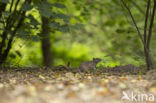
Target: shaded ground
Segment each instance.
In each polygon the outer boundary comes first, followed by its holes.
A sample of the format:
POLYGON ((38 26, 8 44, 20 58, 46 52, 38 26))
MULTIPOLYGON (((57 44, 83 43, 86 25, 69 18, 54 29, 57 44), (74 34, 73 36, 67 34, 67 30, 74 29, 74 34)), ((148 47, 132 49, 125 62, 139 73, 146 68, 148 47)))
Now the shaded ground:
POLYGON ((154 80, 149 80, 151 81, 144 79, 147 77, 144 75, 126 75, 126 71, 121 73, 118 70, 118 73, 123 75, 119 75, 111 75, 110 76, 110 71, 114 74, 115 70, 111 70, 106 73, 101 73, 101 71, 94 73, 75 73, 68 71, 53 71, 50 69, 40 69, 36 70, 31 68, 30 69, 20 70, 1 70, 0 73, 0 103, 156 103, 156 81, 154 80), (135 99, 138 101, 136 102, 129 101, 125 99, 124 98, 122 102, 121 99, 123 95, 123 91, 129 95, 127 96, 131 96, 132 92, 137 95, 135 99), (147 102, 146 100, 139 102, 139 96, 141 96, 141 94, 146 94, 148 95, 147 102), (155 101, 149 102, 150 97, 149 93, 155 96, 155 101))

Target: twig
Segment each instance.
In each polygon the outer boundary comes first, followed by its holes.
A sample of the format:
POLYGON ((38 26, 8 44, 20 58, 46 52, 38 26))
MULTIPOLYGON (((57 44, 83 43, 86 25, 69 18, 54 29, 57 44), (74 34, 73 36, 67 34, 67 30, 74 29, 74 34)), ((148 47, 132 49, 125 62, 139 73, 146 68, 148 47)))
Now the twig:
POLYGON ((125 0, 121 0, 124 6, 125 6, 129 13, 131 17, 135 27, 136 27, 138 34, 143 44, 146 45, 144 42, 143 38, 139 29, 133 16, 128 6, 127 5, 124 1, 125 0))

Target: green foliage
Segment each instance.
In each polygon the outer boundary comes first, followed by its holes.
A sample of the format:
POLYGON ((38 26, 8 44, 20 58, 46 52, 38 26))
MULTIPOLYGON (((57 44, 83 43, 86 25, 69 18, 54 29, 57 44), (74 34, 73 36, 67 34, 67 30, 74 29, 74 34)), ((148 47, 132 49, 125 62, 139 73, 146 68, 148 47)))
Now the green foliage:
POLYGON ((29 15, 27 18, 30 20, 29 25, 37 26, 41 24, 33 17, 35 16, 29 15))
POLYGON ((67 7, 63 4, 59 3, 55 3, 51 5, 54 6, 58 8, 65 8, 67 7))
POLYGON ((56 29, 60 27, 60 24, 58 22, 52 21, 49 25, 51 28, 56 29))
POLYGON ((50 18, 51 14, 52 16, 51 9, 52 5, 48 2, 44 1, 42 2, 38 4, 37 3, 38 10, 39 8, 40 15, 45 17, 50 18))
MULTIPOLYGON (((88 0, 61 0, 45 1, 35 0, 30 4, 23 4, 23 2, 18 6, 22 11, 26 12, 23 25, 17 30, 16 37, 13 48, 17 48, 19 44, 25 45, 25 42, 33 42, 32 44, 26 45, 24 49, 20 50, 12 50, 7 60, 15 64, 17 60, 22 66, 33 65, 41 65, 41 59, 40 42, 36 42, 43 38, 40 35, 42 23, 41 20, 41 16, 49 19, 49 23, 47 25, 50 27, 51 35, 52 53, 54 61, 54 65, 65 64, 70 61, 72 66, 78 66, 81 62, 86 60, 90 60, 94 57, 100 57, 103 61, 98 65, 109 66, 114 66, 122 64, 132 64, 139 65, 144 64, 143 46, 138 38, 137 33, 131 22, 131 20, 127 12, 122 7, 120 0, 96 0, 92 1, 88 0), (16 39, 20 39, 20 41, 16 41, 16 39)), ((143 15, 137 7, 130 1, 126 0, 131 9, 140 28, 143 28, 143 15)), ((14 15, 13 20, 19 19, 18 12, 14 14, 8 10, 2 12, 2 16, 5 18, 0 18, 0 35, 4 28, 4 23, 9 16, 14 15)), ((145 10, 144 6, 145 4, 144 0, 143 2, 139 1, 134 1, 144 12, 145 10)), ((9 3, 9 0, 0 0, 1 3, 9 3)), ((155 41, 151 43, 154 51, 156 48, 152 45, 155 45, 155 41)), ((15 26, 17 25, 17 22, 14 22, 15 26)), ((155 56, 156 52, 153 52, 155 56)))
POLYGON ((34 7, 32 5, 28 4, 27 5, 26 3, 22 5, 21 10, 26 11, 28 11, 32 9, 34 7))
POLYGON ((118 65, 120 65, 120 63, 117 59, 116 61, 115 58, 110 57, 112 56, 104 56, 101 63, 97 64, 100 66, 105 67, 114 67, 118 65))
POLYGON ((7 11, 3 11, 5 12, 2 12, 2 14, 5 18, 10 16, 11 14, 11 13, 7 11))
POLYGON ((53 50, 54 58, 56 58, 54 62, 55 65, 66 64, 68 63, 66 62, 70 62, 71 64, 71 66, 79 66, 80 63, 85 60, 89 59, 88 55, 89 51, 89 48, 87 46, 77 43, 76 42, 69 46, 69 44, 64 42, 65 41, 60 42, 62 41, 55 43, 53 46, 53 50))
POLYGON ((0 0, 0 3, 5 3, 5 4, 9 3, 9 0, 0 0))
POLYGON ((42 62, 42 57, 40 49, 40 44, 39 42, 35 42, 31 40, 27 39, 27 41, 18 39, 18 41, 16 41, 16 42, 13 46, 13 48, 9 54, 9 55, 6 62, 8 64, 6 65, 13 66, 26 66, 30 67, 35 66, 41 66, 42 62))
MULTIPOLYGON (((74 1, 78 10, 81 11, 79 18, 84 18, 87 22, 84 29, 80 30, 79 32, 75 32, 76 37, 82 39, 79 41, 85 41, 86 44, 88 39, 88 37, 92 40, 91 47, 95 42, 97 46, 98 44, 100 48, 100 49, 107 54, 113 56, 114 58, 117 54, 118 55, 122 56, 117 60, 122 64, 131 63, 136 64, 140 64, 144 63, 143 55, 143 48, 140 41, 139 40, 135 28, 127 22, 127 19, 130 20, 129 15, 124 13, 119 1, 115 0, 108 0, 102 1, 96 0, 92 2, 86 1, 74 1), (86 11, 87 13, 88 14, 84 15, 86 11), (83 36, 85 35, 83 34, 87 35, 89 36, 83 36), (83 8, 80 7, 85 7, 83 8)), ((143 15, 139 12, 136 12, 136 7, 134 11, 135 15, 143 15)), ((140 19, 137 23, 141 24, 142 21, 139 21, 143 18, 135 16, 138 17, 135 19, 140 19)), ((143 27, 143 24, 139 26, 143 27)), ((136 2, 137 4, 138 6, 138 2, 136 2)), ((131 4, 131 2, 128 3, 131 4)))

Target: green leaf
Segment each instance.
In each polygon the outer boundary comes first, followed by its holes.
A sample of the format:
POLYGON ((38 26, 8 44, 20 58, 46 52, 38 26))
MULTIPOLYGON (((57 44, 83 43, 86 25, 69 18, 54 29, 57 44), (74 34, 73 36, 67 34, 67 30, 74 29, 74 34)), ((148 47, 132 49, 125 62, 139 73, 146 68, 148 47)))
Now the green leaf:
POLYGON ((53 12, 51 18, 52 19, 62 19, 66 22, 69 22, 70 18, 69 16, 62 13, 57 14, 53 12))
POLYGON ((40 13, 42 17, 43 15, 44 17, 49 18, 52 14, 51 9, 52 5, 49 3, 45 1, 43 2, 41 2, 41 3, 37 5, 40 13))
POLYGON ((51 19, 56 19, 57 18, 57 14, 55 12, 51 12, 51 19))
POLYGON ((35 16, 30 15, 26 18, 30 19, 30 25, 33 25, 36 26, 41 24, 33 17, 35 16))
POLYGON ((27 5, 26 3, 22 5, 21 10, 26 11, 28 11, 32 9, 34 7, 32 5, 28 4, 27 5))
POLYGON ((24 28, 20 28, 17 32, 16 36, 22 38, 23 39, 27 39, 29 37, 30 33, 30 31, 25 31, 24 28))
POLYGON ((35 42, 39 42, 40 40, 40 38, 38 36, 34 35, 32 37, 31 35, 31 40, 35 42))
POLYGON ((54 29, 58 29, 60 26, 61 25, 57 22, 53 21, 50 23, 49 22, 49 26, 54 29))
POLYGON ((20 57, 22 57, 22 54, 17 50, 14 52, 20 57))
POLYGON ((56 14, 57 17, 64 20, 68 21, 70 18, 70 17, 64 14, 60 13, 61 14, 56 14))
POLYGON ((0 3, 5 3, 5 4, 9 3, 9 0, 0 0, 0 3))
POLYGON ((59 3, 55 3, 52 5, 58 8, 65 8, 67 7, 63 4, 59 3))
POLYGON ((16 57, 16 55, 12 53, 9 55, 12 59, 15 59, 16 57))
POLYGON ((76 29, 74 30, 84 28, 84 25, 82 24, 76 24, 69 27, 72 29, 76 29))
POLYGON ((63 32, 69 32, 70 31, 69 26, 65 25, 63 25, 57 29, 60 31, 63 32))
POLYGON ((60 25, 60 23, 53 21, 50 23, 49 24, 49 25, 52 29, 57 30, 63 32, 69 32, 69 26, 67 25, 60 25))
POLYGON ((7 11, 3 11, 5 12, 2 12, 3 16, 8 17, 12 14, 11 13, 7 11))

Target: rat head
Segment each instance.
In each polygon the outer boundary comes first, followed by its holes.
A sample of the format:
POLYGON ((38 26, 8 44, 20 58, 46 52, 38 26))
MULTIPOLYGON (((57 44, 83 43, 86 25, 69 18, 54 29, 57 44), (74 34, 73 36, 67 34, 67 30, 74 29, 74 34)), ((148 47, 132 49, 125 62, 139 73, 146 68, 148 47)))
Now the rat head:
POLYGON ((93 62, 98 63, 102 60, 99 58, 93 58, 93 62))

